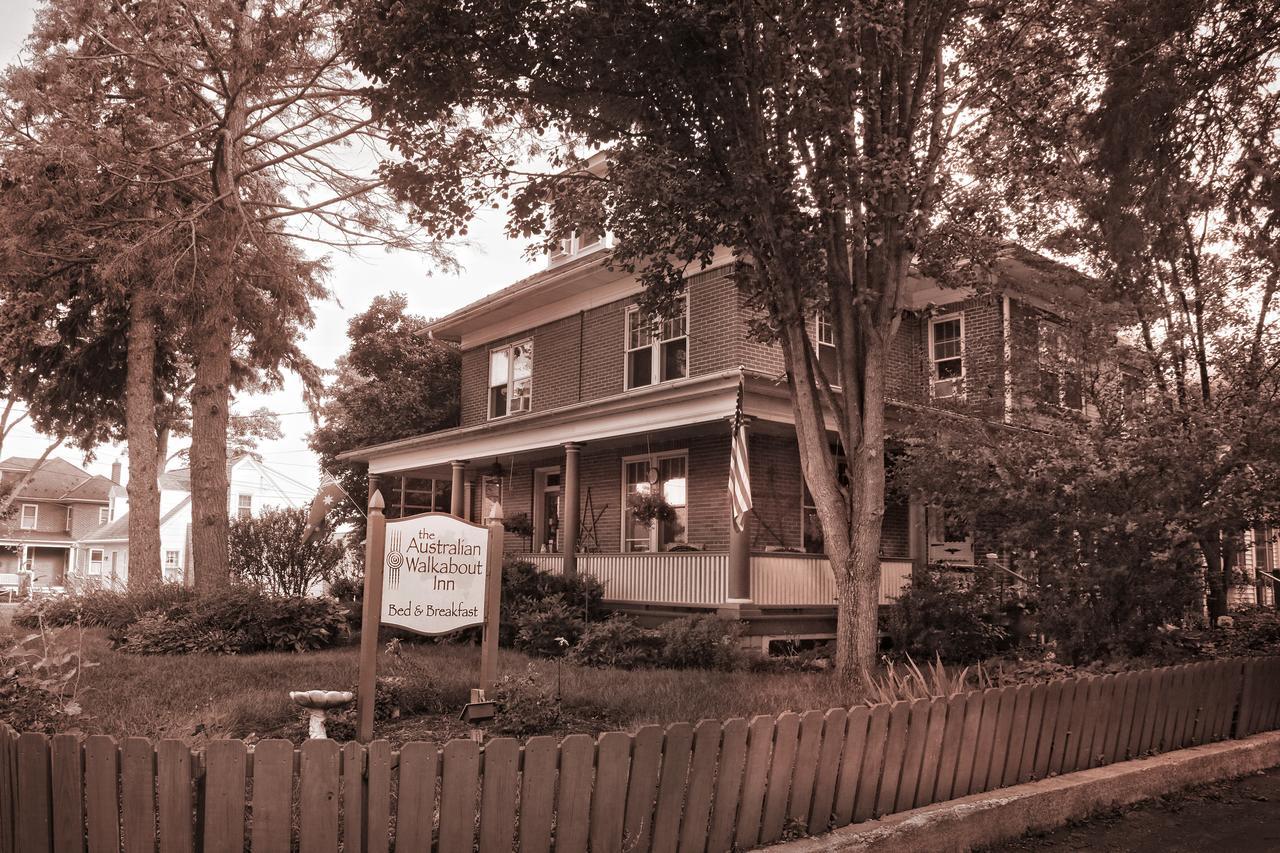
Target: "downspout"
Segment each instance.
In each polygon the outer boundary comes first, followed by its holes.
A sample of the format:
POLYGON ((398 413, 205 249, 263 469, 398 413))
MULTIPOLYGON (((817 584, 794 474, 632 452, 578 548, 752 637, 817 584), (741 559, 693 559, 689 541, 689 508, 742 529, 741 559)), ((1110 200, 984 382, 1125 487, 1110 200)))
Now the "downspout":
POLYGON ((1003 421, 1007 424, 1012 422, 1014 401, 1012 381, 1012 356, 1011 337, 1012 331, 1011 308, 1011 301, 1006 291, 1002 296, 1003 373, 1004 398, 1003 405, 1003 421))

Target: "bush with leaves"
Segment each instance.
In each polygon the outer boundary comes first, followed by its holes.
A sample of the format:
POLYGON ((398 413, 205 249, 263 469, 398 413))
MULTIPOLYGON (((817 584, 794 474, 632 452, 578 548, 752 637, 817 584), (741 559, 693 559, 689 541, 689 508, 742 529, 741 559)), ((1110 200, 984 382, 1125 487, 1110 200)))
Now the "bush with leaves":
POLYGON ((749 657, 740 644, 744 625, 739 621, 728 619, 711 614, 697 614, 666 622, 658 629, 663 641, 661 664, 673 668, 702 668, 729 671, 745 667, 749 657))
POLYGON ((499 736, 526 737, 541 734, 554 729, 561 720, 561 701, 550 685, 541 681, 531 664, 522 676, 507 675, 501 678, 494 691, 494 698, 500 711, 490 727, 492 733, 499 736))
POLYGON ((913 572, 910 583, 888 609, 887 628, 894 652, 918 660, 932 660, 938 658, 947 663, 973 663, 996 655, 1010 647, 1010 634, 1002 625, 1003 603, 989 571, 963 572, 936 564, 913 572))
POLYGON ((68 731, 82 713, 78 692, 81 669, 98 664, 83 661, 78 646, 73 646, 67 633, 42 627, 40 631, 19 639, 6 649, 0 650, 0 718, 17 730, 50 734, 68 731))
POLYGON ((514 644, 516 649, 530 655, 546 657, 561 657, 576 644, 584 631, 585 625, 577 610, 569 605, 561 595, 552 595, 529 606, 517 614, 513 626, 515 633, 514 644))
POLYGON ((583 666, 631 669, 655 665, 660 659, 664 644, 664 637, 660 631, 642 628, 632 617, 618 614, 598 622, 588 624, 576 644, 569 652, 568 661, 583 666))
POLYGON ((272 596, 255 587, 233 586, 219 592, 153 611, 125 630, 121 649, 138 654, 185 654, 190 653, 239 654, 266 651, 304 651, 333 645, 342 635, 346 627, 344 607, 332 599, 272 596))
POLYGON ((325 526, 304 540, 308 514, 306 508, 284 508, 265 511, 261 515, 232 519, 230 523, 228 556, 231 576, 241 582, 257 585, 270 592, 281 595, 302 596, 311 591, 317 584, 329 581, 335 574, 344 556, 344 546, 334 539, 332 528, 325 526))
POLYGON ((26 628, 36 628, 41 625, 57 627, 77 624, 107 628, 113 636, 121 634, 125 629, 147 613, 192 601, 196 596, 195 591, 176 583, 158 583, 136 589, 124 590, 88 590, 80 594, 46 598, 25 604, 14 617, 14 624, 26 628))
POLYGON ((584 624, 607 616, 603 603, 603 587, 595 578, 582 574, 572 578, 541 570, 529 561, 507 558, 503 565, 500 641, 505 646, 517 645, 516 638, 519 620, 555 597, 578 620, 584 624))

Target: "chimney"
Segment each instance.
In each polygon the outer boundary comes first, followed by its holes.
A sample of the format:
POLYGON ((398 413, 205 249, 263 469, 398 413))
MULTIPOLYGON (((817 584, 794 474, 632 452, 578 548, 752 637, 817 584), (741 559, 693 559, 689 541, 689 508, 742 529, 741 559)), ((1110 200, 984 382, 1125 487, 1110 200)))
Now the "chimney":
POLYGON ((119 457, 112 463, 111 470, 111 480, 115 483, 119 484, 121 482, 122 472, 122 465, 119 457))

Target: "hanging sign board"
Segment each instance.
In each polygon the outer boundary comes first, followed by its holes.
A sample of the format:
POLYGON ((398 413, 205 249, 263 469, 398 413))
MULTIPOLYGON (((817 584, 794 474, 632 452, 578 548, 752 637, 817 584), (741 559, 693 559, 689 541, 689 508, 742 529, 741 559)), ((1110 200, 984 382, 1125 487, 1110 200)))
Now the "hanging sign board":
POLYGON ((441 635, 484 623, 488 567, 489 530, 445 513, 425 513, 386 522, 380 623, 400 627, 424 635, 441 635))

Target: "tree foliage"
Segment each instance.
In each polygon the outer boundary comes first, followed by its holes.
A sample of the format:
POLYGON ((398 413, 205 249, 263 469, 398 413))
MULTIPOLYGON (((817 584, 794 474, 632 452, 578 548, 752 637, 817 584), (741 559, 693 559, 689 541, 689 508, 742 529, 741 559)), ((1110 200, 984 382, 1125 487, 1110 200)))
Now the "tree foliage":
MULTIPOLYGON (((355 501, 362 501, 367 493, 367 464, 337 460, 338 453, 458 425, 460 409, 460 355, 456 346, 429 337, 426 318, 406 312, 407 300, 401 293, 375 297, 369 309, 348 321, 349 350, 339 359, 318 410, 319 423, 308 439, 311 448, 318 454, 323 469, 332 474, 355 501)), ((345 501, 336 520, 364 524, 359 506, 345 501)))

